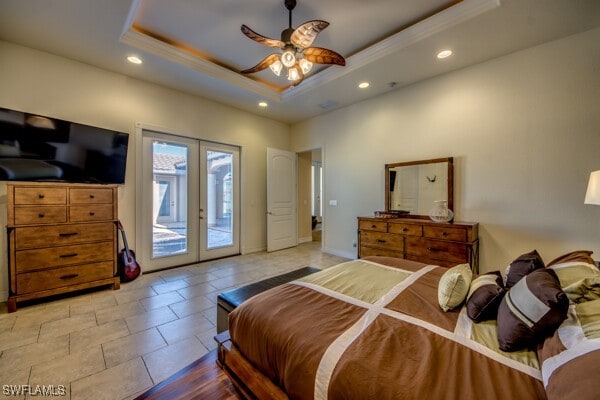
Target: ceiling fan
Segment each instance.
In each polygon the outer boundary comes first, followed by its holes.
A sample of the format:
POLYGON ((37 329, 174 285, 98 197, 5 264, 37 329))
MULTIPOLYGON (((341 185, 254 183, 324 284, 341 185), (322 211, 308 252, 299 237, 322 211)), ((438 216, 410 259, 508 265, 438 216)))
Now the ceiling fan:
POLYGON ((298 84, 312 68, 313 63, 345 66, 345 60, 340 54, 328 49, 311 46, 318 34, 330 24, 326 21, 320 20, 312 20, 304 23, 295 29, 292 26, 292 11, 296 5, 296 0, 284 0, 285 7, 289 10, 289 27, 281 32, 281 40, 265 37, 255 32, 245 25, 240 26, 242 33, 251 39, 266 46, 281 49, 281 53, 274 53, 266 57, 254 67, 241 71, 242 74, 249 74, 261 71, 269 67, 275 75, 280 76, 283 67, 287 68, 287 79, 294 82, 294 85, 298 84))

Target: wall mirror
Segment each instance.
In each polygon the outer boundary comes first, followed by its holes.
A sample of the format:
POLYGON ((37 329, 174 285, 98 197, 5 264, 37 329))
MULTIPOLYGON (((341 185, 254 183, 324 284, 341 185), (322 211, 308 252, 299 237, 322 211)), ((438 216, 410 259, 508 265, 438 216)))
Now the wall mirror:
POLYGON ((434 201, 447 200, 449 210, 454 210, 453 205, 453 157, 399 163, 385 164, 385 185, 386 211, 407 211, 413 216, 427 216, 434 205, 434 201))

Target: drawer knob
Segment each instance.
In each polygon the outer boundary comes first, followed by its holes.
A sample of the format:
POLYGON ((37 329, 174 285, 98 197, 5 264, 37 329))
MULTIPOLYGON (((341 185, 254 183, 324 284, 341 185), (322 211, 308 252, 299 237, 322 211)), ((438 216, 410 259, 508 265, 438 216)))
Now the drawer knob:
POLYGON ((72 279, 78 277, 78 274, 74 273, 75 274, 69 274, 61 276, 60 277, 61 280, 65 280, 72 279))
POLYGON ((385 243, 386 241, 387 240, 380 239, 376 239, 376 242, 381 243, 385 243))
POLYGON ((60 258, 70 258, 75 257, 79 254, 77 253, 68 253, 70 254, 66 254, 60 255, 60 258))
POLYGON ((46 196, 43 194, 38 194, 38 198, 41 199, 42 199, 46 196))
POLYGON ((89 212, 90 217, 91 216, 94 216, 95 214, 95 212, 89 212))
POLYGON ((447 235, 448 237, 448 233, 444 231, 443 233, 442 231, 442 236, 446 237, 447 235))
POLYGON ((441 251, 439 249, 432 247, 427 247, 427 250, 433 252, 441 251))
POLYGON ((90 194, 89 197, 90 199, 94 199, 96 197, 92 194, 90 194))
POLYGON ((377 226, 373 224, 372 226, 371 224, 371 228, 376 228, 377 226))
POLYGON ((409 230, 409 229, 405 227, 401 230, 404 232, 408 232, 409 230))
POLYGON ((39 213, 38 216, 40 218, 44 218, 45 214, 43 213, 39 213))
POLYGON ((67 237, 77 235, 77 232, 65 232, 63 233, 59 233, 59 236, 62 237, 67 237))

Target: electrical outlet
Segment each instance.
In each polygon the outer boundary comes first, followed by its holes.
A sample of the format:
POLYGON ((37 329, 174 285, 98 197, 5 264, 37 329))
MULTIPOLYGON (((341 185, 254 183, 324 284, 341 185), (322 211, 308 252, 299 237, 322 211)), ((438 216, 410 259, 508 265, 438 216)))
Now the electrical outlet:
POLYGON ((355 249, 357 246, 357 241, 355 240, 354 239, 352 245, 355 249))

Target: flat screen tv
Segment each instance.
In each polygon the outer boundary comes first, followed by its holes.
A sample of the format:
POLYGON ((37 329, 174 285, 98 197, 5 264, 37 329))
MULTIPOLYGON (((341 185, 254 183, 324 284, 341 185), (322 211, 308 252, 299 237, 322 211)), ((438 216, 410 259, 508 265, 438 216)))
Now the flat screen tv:
POLYGON ((9 181, 53 181, 83 183, 124 184, 128 141, 129 134, 24 112, 0 108, 0 180, 9 181))

